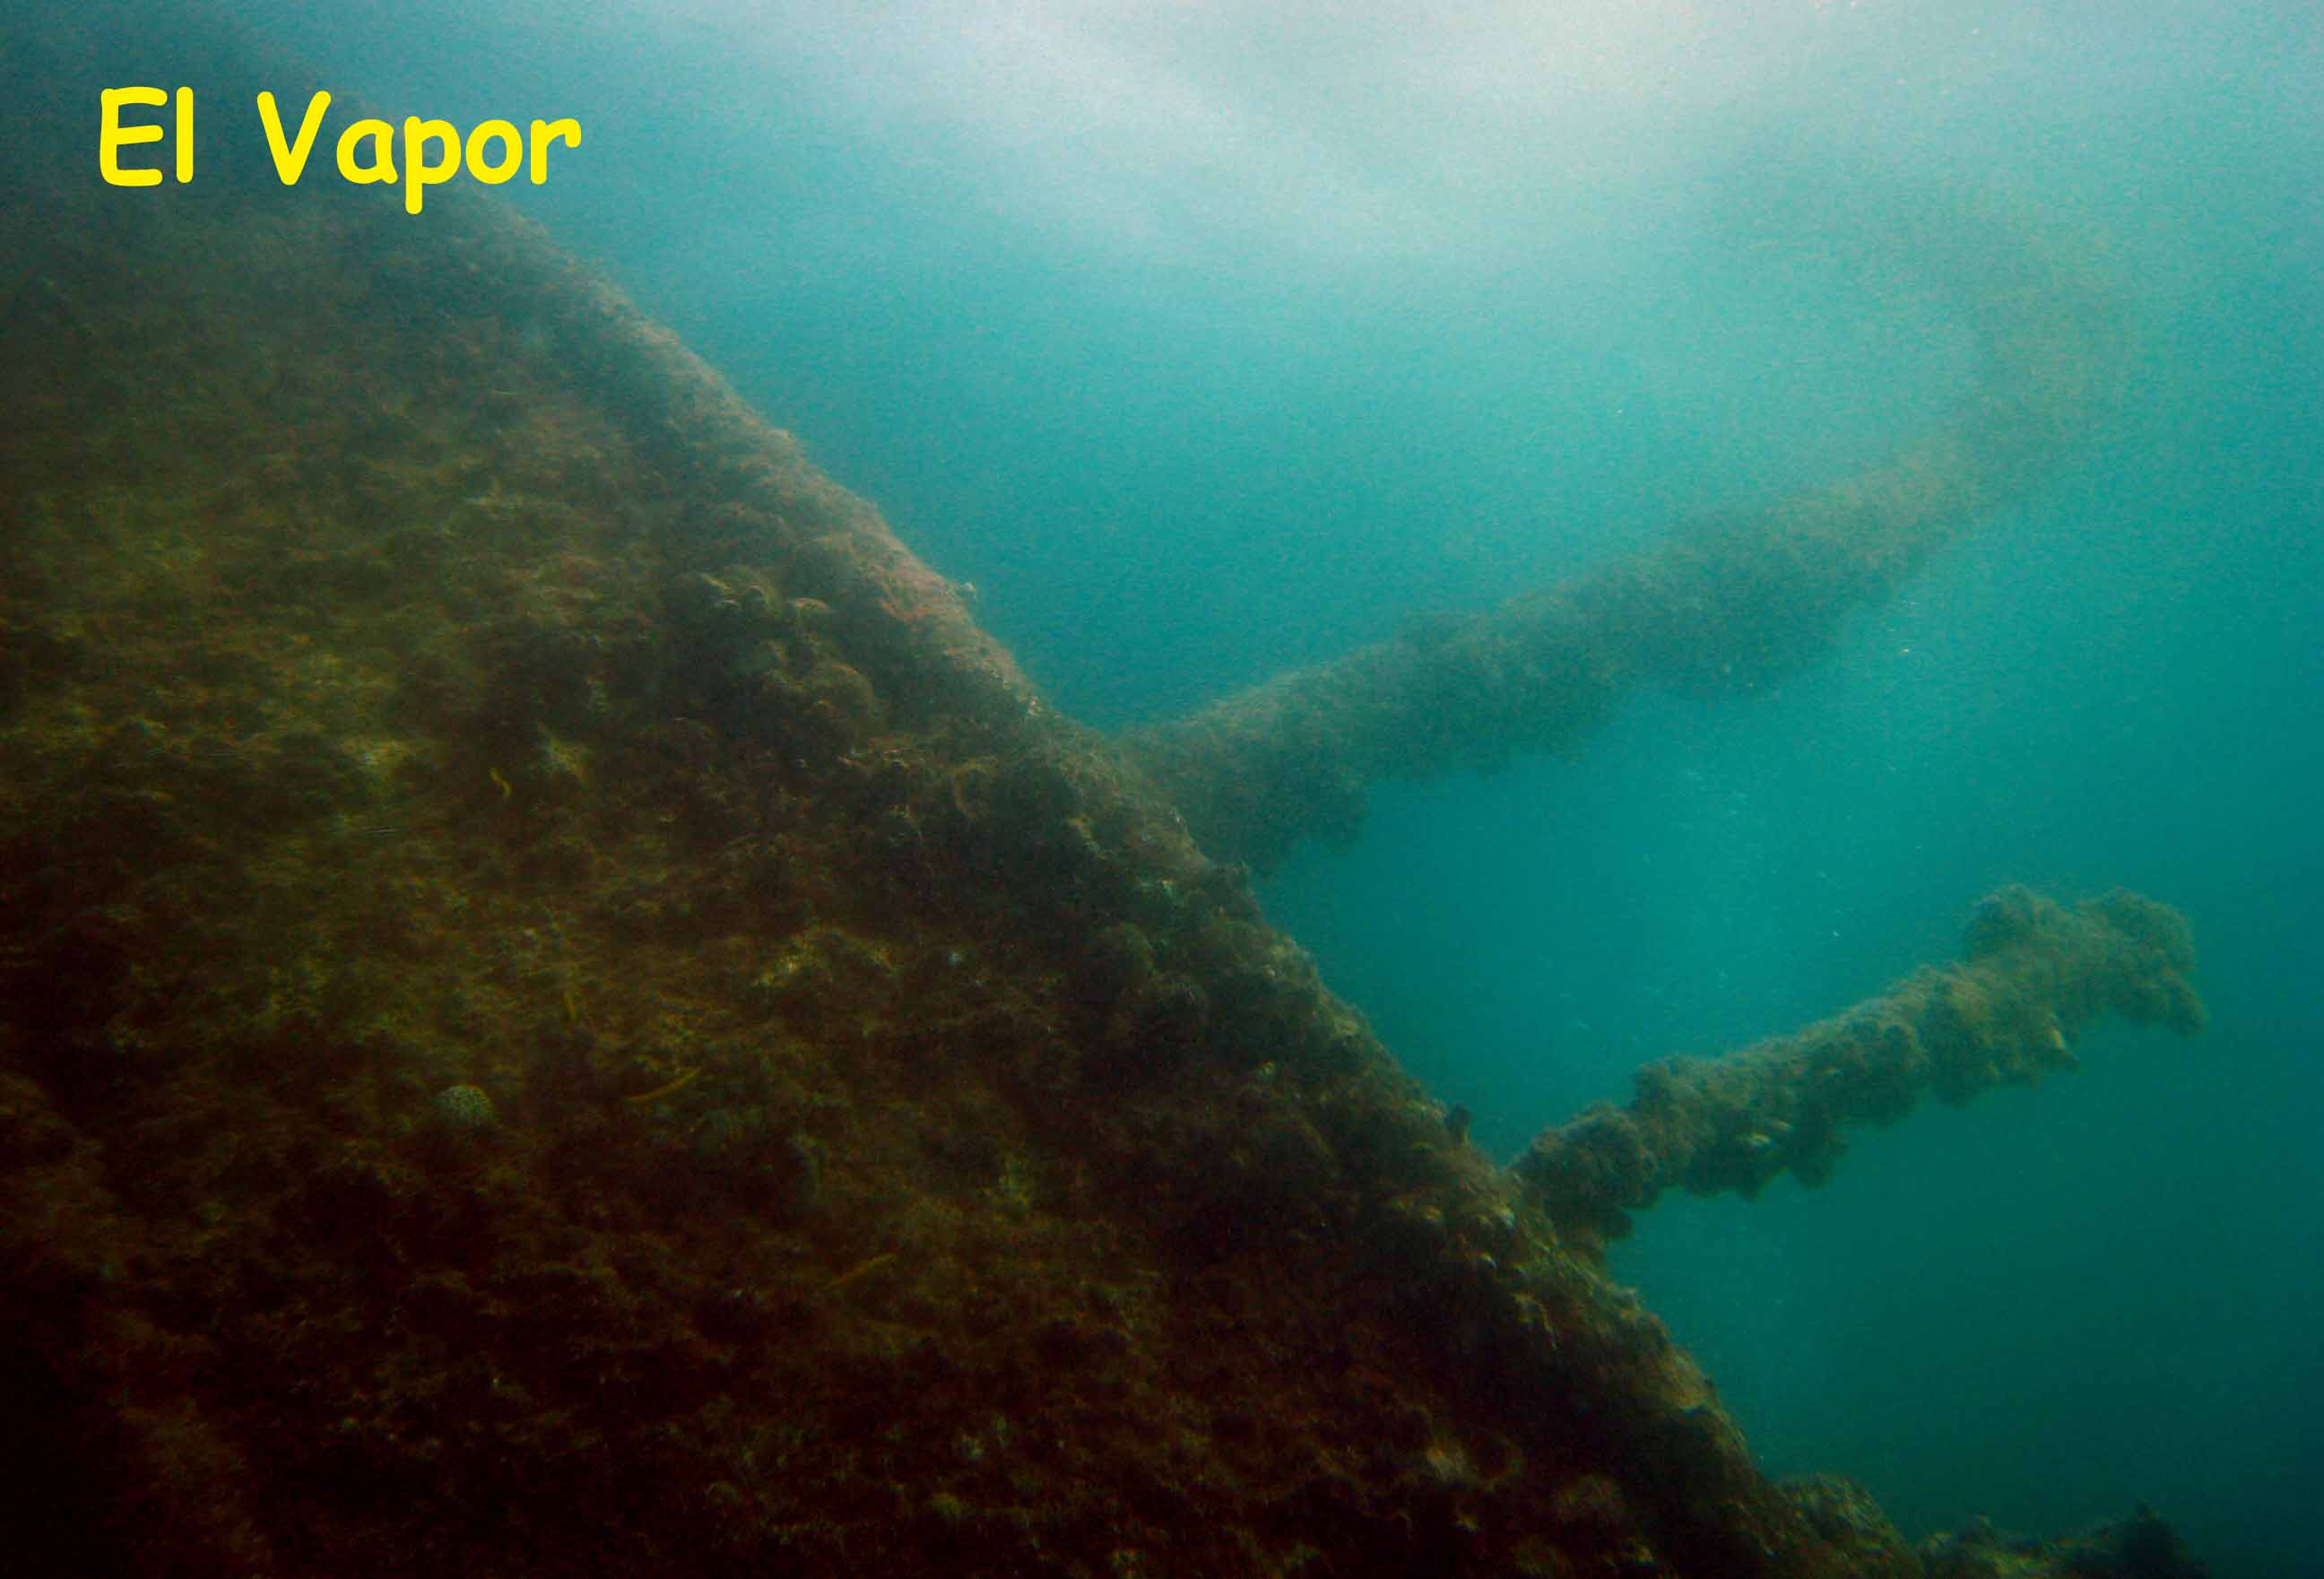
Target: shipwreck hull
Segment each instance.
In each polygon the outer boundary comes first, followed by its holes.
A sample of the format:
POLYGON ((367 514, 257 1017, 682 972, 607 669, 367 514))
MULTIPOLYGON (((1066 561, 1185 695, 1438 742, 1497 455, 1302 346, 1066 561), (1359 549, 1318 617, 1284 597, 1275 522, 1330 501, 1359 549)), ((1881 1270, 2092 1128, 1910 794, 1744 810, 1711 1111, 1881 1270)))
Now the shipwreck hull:
MULTIPOLYGON (((681 346, 503 207, 446 190, 416 219, 388 192, 275 183, 255 139, 214 138, 196 184, 134 193, 99 186, 86 157, 111 17, 23 23, 1 66, 25 152, 0 233, 8 327, 0 392, 0 1354, 12 1438, 38 1451, 4 1495, 48 1571, 99 1574, 1923 1573, 1923 1562, 1845 1482, 1769 1482, 1691 1361, 1520 1182, 1469 1145, 1257 908, 1244 870, 1207 858, 1152 780, 1041 702, 945 585, 681 346)), ((191 12, 170 29, 171 67, 218 106, 321 86, 191 12)))

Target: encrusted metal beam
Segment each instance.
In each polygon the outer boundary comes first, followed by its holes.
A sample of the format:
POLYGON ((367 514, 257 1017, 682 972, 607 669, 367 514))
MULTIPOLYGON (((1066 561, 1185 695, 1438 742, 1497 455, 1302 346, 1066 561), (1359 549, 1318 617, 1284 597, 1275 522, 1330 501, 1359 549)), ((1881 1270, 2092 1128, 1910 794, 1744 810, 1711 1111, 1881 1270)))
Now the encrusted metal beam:
POLYGON ((1655 549, 1467 618, 1424 623, 1333 661, 1277 677, 1178 719, 1130 734, 1123 745, 1172 796, 1206 851, 1266 870, 1306 838, 1344 843, 1361 823, 1367 786, 1381 779, 1417 779, 1578 746, 1630 692, 1654 687, 1711 694, 1746 693, 1821 654, 1848 611, 1885 598, 1935 552, 2051 474, 2114 403, 2127 356, 2127 337, 2110 294, 2074 248, 2057 245, 2042 223, 1957 194, 1878 188, 1824 207, 1848 219, 1868 266, 1937 291, 1967 320, 1980 351, 1978 373, 1950 418, 1878 466, 1757 510, 1690 522, 1655 549))
POLYGON ((1514 1167, 1527 1193, 1575 1240, 1601 1242, 1627 1233, 1629 1215, 1675 1185, 1702 1195, 1731 1190, 1750 1196, 1787 1169, 1811 1186, 1827 1178, 1845 1149, 1844 1127, 1896 1122, 1930 1092, 1956 1103, 1999 1084, 2031 1084, 2051 1071, 2078 1067, 2074 1044, 2086 1022, 2107 1012, 2190 1035, 2202 1028, 2205 1010, 2188 979, 2195 960, 2188 924, 2171 908, 2119 889, 2069 910, 2021 886, 2010 886, 1984 900, 1969 926, 1960 963, 1921 970, 1840 1015, 1716 1059, 1668 1058, 1638 1071, 1636 1098, 1624 1109, 1602 1103, 1539 1135, 1514 1167))

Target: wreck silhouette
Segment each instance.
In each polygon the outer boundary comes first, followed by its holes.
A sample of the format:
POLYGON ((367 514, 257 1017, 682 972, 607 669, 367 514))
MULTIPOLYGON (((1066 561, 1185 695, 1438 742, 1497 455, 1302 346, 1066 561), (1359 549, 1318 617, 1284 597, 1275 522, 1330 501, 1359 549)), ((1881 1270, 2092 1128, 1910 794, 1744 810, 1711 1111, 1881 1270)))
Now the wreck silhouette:
MULTIPOLYGON (((2119 316, 2070 243, 1979 198, 1859 180, 1848 190, 1868 242, 1919 260, 1978 334, 1983 370, 1956 418, 1877 468, 1735 519, 1683 527, 1640 558, 1290 676, 1117 742, 1059 718, 939 576, 611 286, 493 201, 447 189, 415 223, 388 192, 280 188, 254 149, 217 148, 200 187, 124 202, 83 168, 106 40, 152 11, 97 5, 19 23, 1 71, 23 129, 0 243, 11 297, 0 429, 0 1340, 22 1440, 45 1445, 6 1493, 41 1572, 274 1574, 933 1573, 1942 1574, 2172 1571, 2184 1561, 2153 1519, 2038 1550, 1975 1528, 1912 1548, 1849 1482, 1769 1480, 1695 1365, 1601 1264, 1602 1244, 1668 1185, 1752 1191, 1777 1174, 1829 1175, 1845 1128, 2063 1067, 2098 1015, 2199 1028, 2186 926, 2155 901, 2115 893, 2072 909, 2009 889, 1975 912, 1960 964, 1933 966, 1832 1020, 1726 1059, 1642 1070, 1637 1101, 1548 1131, 1509 1169, 1481 1153, 1260 914, 1249 878, 1305 838, 1350 836, 1370 783, 1578 746, 1626 694, 1654 686, 1735 695, 1815 656, 1838 623, 2073 457, 2127 374, 2119 316)), ((220 103, 319 86, 195 8, 171 18, 172 65, 220 103)))

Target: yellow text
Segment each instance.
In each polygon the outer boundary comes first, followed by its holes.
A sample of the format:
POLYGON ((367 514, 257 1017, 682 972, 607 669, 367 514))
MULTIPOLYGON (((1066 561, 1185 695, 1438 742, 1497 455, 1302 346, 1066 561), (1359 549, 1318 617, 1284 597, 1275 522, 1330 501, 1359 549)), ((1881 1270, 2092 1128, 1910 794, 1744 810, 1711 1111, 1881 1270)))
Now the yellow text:
MULTIPOLYGON (((508 119, 486 119, 466 132, 447 120, 408 116, 399 127, 374 116, 357 119, 340 131, 334 146, 334 162, 341 178, 354 184, 401 185, 407 213, 420 214, 428 188, 447 184, 464 174, 487 187, 504 184, 524 169, 535 186, 547 182, 551 148, 580 146, 583 130, 576 118, 532 119, 527 134, 508 119)), ((124 123, 124 109, 167 106, 171 97, 159 88, 129 87, 102 89, 99 163, 104 180, 116 186, 150 187, 162 182, 160 170, 122 167, 123 148, 161 141, 172 134, 160 125, 124 123)), ((276 173, 285 186, 296 186, 305 173, 332 101, 329 92, 317 90, 307 101, 294 134, 287 130, 281 106, 271 91, 256 96, 260 124, 276 173)), ((180 87, 175 95, 175 179, 181 183, 193 180, 193 90, 180 87)))
MULTIPOLYGON (((120 117, 123 107, 132 106, 159 107, 170 103, 170 97, 160 88, 134 87, 105 89, 100 92, 101 119, 99 151, 100 173, 109 185, 147 187, 161 184, 162 172, 151 169, 123 169, 119 163, 119 150, 124 145, 162 141, 168 135, 161 126, 150 125, 123 126, 120 117)), ((190 182, 193 173, 193 91, 182 86, 177 90, 175 123, 176 140, 175 177, 180 183, 190 182)))

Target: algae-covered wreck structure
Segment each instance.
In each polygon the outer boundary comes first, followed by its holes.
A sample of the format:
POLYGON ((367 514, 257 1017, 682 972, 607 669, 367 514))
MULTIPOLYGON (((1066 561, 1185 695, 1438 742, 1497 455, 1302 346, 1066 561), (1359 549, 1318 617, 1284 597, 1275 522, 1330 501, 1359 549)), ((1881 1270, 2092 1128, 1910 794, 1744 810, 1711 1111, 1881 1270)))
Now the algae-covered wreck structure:
MULTIPOLYGON (((2061 1067, 2101 1015, 2198 1027, 2187 929, 2164 906, 2124 893, 2070 908, 2016 889, 1976 910, 1963 956, 1778 1043, 1642 1073, 1637 1102, 1549 1131, 1510 1169, 1480 1152, 1259 911, 1248 865, 1352 825, 1367 781, 1576 743, 1633 688, 1746 688, 2068 453, 2124 373, 2107 305, 2065 257, 2004 232, 1957 286, 1989 361, 1961 420, 1875 471, 1470 621, 1428 630, 1117 742, 1050 710, 944 580, 615 290, 486 197, 439 192, 418 223, 388 190, 280 184, 256 140, 215 139, 198 185, 124 192, 96 179, 91 125, 124 18, 63 10, 8 24, 9 199, 0 220, 0 1337, 13 1572, 114 1575, 981 1574, 1921 1575, 2175 1571, 2172 1537, 2152 1519, 2052 1548, 1970 1530, 1914 1549, 1847 1480, 1769 1481, 1691 1360, 1602 1266, 1602 1244, 1665 1186, 1731 1189, 1830 1172, 1846 1127, 2061 1067)), ((163 68, 221 106, 321 86, 193 10, 171 18, 163 68)))

